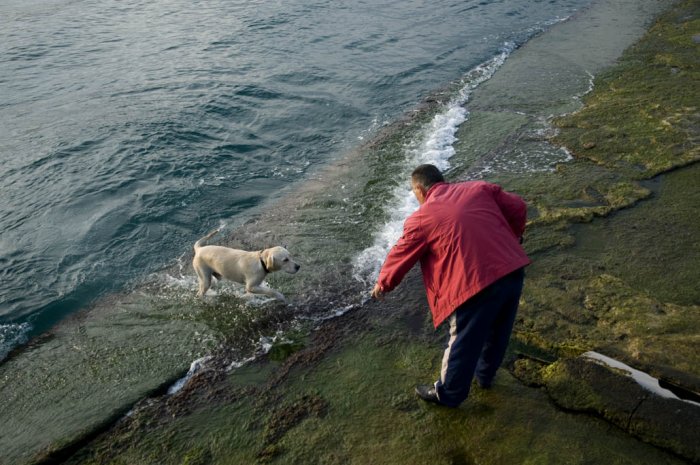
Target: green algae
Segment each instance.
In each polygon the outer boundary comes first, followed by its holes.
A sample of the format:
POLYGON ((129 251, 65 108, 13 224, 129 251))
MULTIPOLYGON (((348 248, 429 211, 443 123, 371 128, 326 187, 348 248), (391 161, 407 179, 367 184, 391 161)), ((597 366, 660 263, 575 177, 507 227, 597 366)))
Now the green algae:
POLYGON ((625 52, 617 66, 597 77, 595 82, 596 90, 585 99, 585 109, 554 121, 563 129, 556 140, 571 149, 577 157, 585 158, 637 178, 647 178, 668 170, 699 160, 698 130, 700 122, 700 88, 697 84, 700 79, 700 45, 693 41, 693 37, 700 29, 698 17, 698 2, 687 0, 658 20, 644 38, 625 52))
MULTIPOLYGON (((201 407, 191 414, 162 423, 145 434, 130 434, 121 446, 119 456, 110 457, 102 443, 95 444, 90 452, 83 451, 82 459, 68 463, 143 463, 179 464, 203 450, 211 463, 385 464, 426 463, 539 463, 683 463, 660 450, 641 443, 619 430, 612 430, 601 420, 562 413, 549 403, 544 392, 525 387, 505 372, 500 373, 492 390, 474 390, 470 401, 459 409, 446 409, 422 402, 412 394, 413 386, 439 371, 439 344, 435 338, 426 339, 406 328, 396 331, 390 342, 381 332, 366 333, 359 338, 347 333, 332 351, 313 367, 297 367, 284 384, 253 394, 248 400, 221 405, 201 407)), ((233 374, 229 379, 229 389, 234 389, 237 380, 233 374)), ((364 314, 370 326, 377 320, 370 314, 364 314)))
POLYGON ((700 174, 700 166, 694 165, 666 175, 647 185, 655 191, 651 201, 641 203, 634 208, 613 216, 605 222, 590 225, 583 234, 578 234, 578 248, 583 256, 597 253, 601 266, 613 266, 620 270, 620 276, 630 276, 637 287, 649 291, 661 301, 683 305, 690 305, 700 301, 696 284, 700 279, 700 269, 697 265, 697 259, 700 255, 700 243, 697 239, 697 232, 700 228, 700 219, 697 214, 697 208, 700 203, 700 190, 696 188, 700 174))
MULTIPOLYGON (((550 343, 570 344, 576 342, 584 348, 602 348, 625 354, 638 364, 660 370, 667 368, 698 376, 697 365, 698 343, 696 335, 699 326, 697 305, 691 304, 700 300, 696 285, 698 277, 697 255, 689 252, 697 249, 697 242, 692 234, 673 234, 673 222, 662 221, 679 203, 679 197, 660 190, 654 198, 612 217, 577 226, 572 233, 575 246, 539 254, 528 271, 528 282, 521 309, 519 331, 534 332, 550 343), (656 240, 645 240, 652 235, 656 240), (669 268, 675 272, 668 276, 669 268)), ((693 179, 699 171, 696 165, 686 170, 667 175, 666 185, 682 186, 684 182, 674 182, 678 178, 693 179)), ((688 221, 697 222, 693 215, 675 219, 684 232, 688 221)))
POLYGON ((661 302, 642 292, 638 291, 627 285, 618 278, 608 275, 602 275, 592 281, 585 294, 584 305, 599 316, 598 326, 605 329, 608 338, 618 342, 611 344, 643 365, 652 365, 670 367, 700 378, 700 370, 697 363, 697 355, 700 351, 700 340, 697 336, 697 329, 700 325, 700 306, 683 306, 661 302))

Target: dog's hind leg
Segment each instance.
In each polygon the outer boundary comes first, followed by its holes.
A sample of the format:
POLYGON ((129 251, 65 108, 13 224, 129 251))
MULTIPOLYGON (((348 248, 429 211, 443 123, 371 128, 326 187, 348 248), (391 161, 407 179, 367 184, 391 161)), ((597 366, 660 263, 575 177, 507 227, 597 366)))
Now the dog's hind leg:
POLYGON ((211 286, 211 273, 203 272, 202 276, 198 276, 199 280, 199 289, 197 295, 200 297, 204 296, 211 286))
POLYGON ((212 271, 209 267, 203 266, 199 266, 195 261, 194 268, 198 277, 199 285, 199 289, 197 295, 200 297, 204 296, 204 295, 211 286, 212 271))
POLYGON ((211 276, 216 279, 211 280, 210 287, 210 289, 215 289, 218 287, 219 283, 223 278, 222 275, 212 270, 211 275, 211 276))

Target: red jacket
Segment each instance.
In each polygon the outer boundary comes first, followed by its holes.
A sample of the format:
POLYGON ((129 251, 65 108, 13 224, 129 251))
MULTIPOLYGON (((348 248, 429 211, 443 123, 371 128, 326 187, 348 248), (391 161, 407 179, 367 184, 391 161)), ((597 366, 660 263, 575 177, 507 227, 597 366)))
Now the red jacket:
POLYGON ((416 262, 420 260, 424 282, 435 328, 447 318, 454 310, 471 297, 500 278, 530 263, 520 244, 526 221, 526 204, 519 196, 505 191, 498 185, 480 181, 451 184, 441 182, 432 186, 426 195, 426 200, 420 208, 406 219, 402 236, 388 254, 379 276, 378 283, 384 293, 394 289, 416 262))

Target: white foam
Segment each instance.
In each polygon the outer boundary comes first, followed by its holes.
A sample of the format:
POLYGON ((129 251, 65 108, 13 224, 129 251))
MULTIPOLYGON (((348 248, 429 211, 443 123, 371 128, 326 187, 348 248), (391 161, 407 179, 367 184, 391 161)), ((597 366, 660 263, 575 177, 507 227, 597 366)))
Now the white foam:
POLYGON ((380 121, 378 117, 375 116, 372 120, 369 127, 363 130, 357 137, 358 140, 362 141, 366 139, 370 139, 373 134, 380 128, 389 124, 389 121, 385 119, 385 120, 380 121))
POLYGON ((659 385, 659 380, 646 373, 635 369, 619 361, 593 351, 589 351, 581 355, 590 359, 607 366, 627 372, 637 383, 645 389, 661 397, 680 400, 686 402, 699 406, 700 404, 696 402, 680 398, 671 391, 667 389, 663 388, 659 385))
POLYGON ((0 360, 3 360, 9 353, 13 349, 18 346, 27 342, 29 333, 32 329, 32 327, 28 322, 17 324, 14 323, 10 324, 4 324, 0 325, 0 360))
MULTIPOLYGON (((578 102, 579 108, 572 111, 561 113, 557 115, 549 115, 548 122, 555 118, 559 118, 571 115, 575 115, 584 109, 585 107, 582 101, 584 97, 591 93, 595 88, 595 77, 590 71, 586 70, 585 71, 588 76, 588 87, 584 91, 579 94, 573 96, 572 99, 578 102)), ((555 129, 556 132, 555 135, 559 133, 558 129, 555 129)))
POLYGON ((186 384, 196 373, 200 372, 204 369, 206 364, 213 357, 209 356, 205 356, 196 360, 192 362, 188 371, 186 375, 171 386, 167 391, 168 395, 172 395, 176 393, 182 389, 186 384))
POLYGON ((565 147, 560 147, 560 150, 563 152, 564 156, 564 160, 562 161, 567 162, 572 161, 574 158, 572 153, 565 147))
POLYGON ((229 364, 226 371, 230 371, 241 367, 255 360, 259 357, 268 353, 275 344, 286 343, 291 343, 292 341, 287 338, 282 331, 278 331, 274 336, 264 336, 260 337, 257 344, 258 348, 252 356, 239 360, 234 361, 229 364))
POLYGON ((347 313, 352 310, 360 307, 370 300, 370 298, 366 298, 363 302, 356 304, 352 304, 332 309, 328 312, 321 315, 307 316, 299 316, 298 319, 301 320, 307 320, 311 321, 315 323, 320 323, 327 320, 336 318, 341 316, 347 313))
POLYGON ((271 337, 265 336, 261 337, 259 341, 260 345, 260 350, 257 355, 261 355, 269 353, 273 346, 277 344, 291 344, 293 341, 286 337, 285 333, 282 331, 278 331, 275 335, 271 337))
POLYGON ((233 362, 228 366, 226 371, 230 371, 241 367, 253 361, 258 357, 254 355, 254 356, 249 357, 244 359, 235 361, 233 362))
POLYGON ((595 77, 593 74, 586 70, 586 72, 589 78, 588 87, 581 95, 578 95, 574 97, 575 99, 580 100, 594 90, 594 81, 595 77))
MULTIPOLYGON (((406 166, 412 168, 421 164, 433 164, 442 171, 449 169, 450 165, 449 160, 456 153, 453 144, 457 140, 456 133, 459 127, 468 118, 468 111, 464 106, 473 92, 478 86, 492 77, 496 70, 500 68, 515 48, 515 43, 509 42, 504 45, 499 54, 472 69, 463 80, 463 86, 455 97, 420 131, 419 135, 406 149, 406 166)), ((354 277, 362 282, 370 283, 376 280, 387 253, 401 235, 405 219, 418 208, 418 203, 412 193, 408 179, 404 186, 396 188, 388 207, 390 218, 375 235, 374 244, 359 253, 354 262, 354 277)), ((407 179, 410 173, 406 172, 401 175, 407 179)))

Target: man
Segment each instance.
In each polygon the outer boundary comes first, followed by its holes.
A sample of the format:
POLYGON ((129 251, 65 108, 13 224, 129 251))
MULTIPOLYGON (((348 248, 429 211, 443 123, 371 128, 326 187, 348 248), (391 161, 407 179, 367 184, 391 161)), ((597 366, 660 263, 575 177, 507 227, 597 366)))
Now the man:
POLYGON ((480 181, 456 183, 446 183, 440 171, 434 165, 420 165, 412 174, 413 192, 421 207, 406 219, 402 236, 388 254, 371 295, 378 300, 396 287, 416 262, 420 261, 425 288, 435 327, 448 320, 450 338, 443 357, 440 378, 432 385, 416 386, 417 395, 427 401, 455 408, 468 397, 473 376, 482 388, 490 387, 504 356, 511 333, 523 285, 524 269, 530 262, 521 246, 526 220, 526 204, 519 196, 505 191, 498 185, 480 181))

